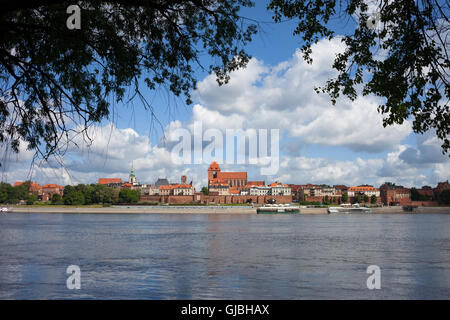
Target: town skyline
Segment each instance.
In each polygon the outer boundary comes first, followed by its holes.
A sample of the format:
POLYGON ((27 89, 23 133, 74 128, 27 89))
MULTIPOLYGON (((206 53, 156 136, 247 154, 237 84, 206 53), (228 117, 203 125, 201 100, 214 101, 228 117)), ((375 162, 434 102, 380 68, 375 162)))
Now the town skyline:
MULTIPOLYGON (((441 192, 450 190, 449 181, 439 182, 436 187, 426 186, 409 188, 390 182, 386 182, 378 188, 367 184, 357 186, 316 184, 291 184, 278 181, 252 180, 246 172, 223 171, 217 161, 212 161, 207 169, 208 177, 207 186, 203 186, 200 191, 194 187, 193 180, 189 181, 187 175, 182 175, 177 183, 161 177, 153 184, 148 184, 139 180, 132 165, 127 181, 112 177, 102 177, 88 187, 82 184, 72 187, 53 184, 40 185, 32 181, 25 182, 15 181, 13 187, 20 188, 27 183, 28 194, 36 198, 28 198, 27 203, 33 204, 35 200, 53 204, 63 203, 72 204, 72 196, 75 191, 85 193, 88 198, 96 197, 107 192, 117 198, 108 200, 119 204, 121 199, 128 199, 134 203, 201 204, 241 204, 256 203, 261 204, 273 202, 290 204, 294 202, 306 204, 326 204, 361 203, 375 205, 383 204, 388 206, 397 205, 409 206, 413 205, 430 206, 448 202, 447 196, 441 192), (108 192, 104 187, 110 188, 108 192)), ((12 195, 16 194, 9 189, 3 196, 3 202, 8 200, 12 195)), ((75 197, 81 197, 78 204, 91 204, 90 199, 85 203, 80 193, 75 197)))
MULTIPOLYGON (((120 175, 114 174, 107 177, 99 176, 95 178, 92 181, 63 184, 48 180, 38 180, 31 178, 6 180, 1 182, 9 183, 13 185, 18 182, 30 182, 42 185, 72 185, 85 184, 87 185, 100 183, 101 180, 114 180, 115 182, 126 183, 129 179, 129 173, 120 175)), ((372 186, 376 188, 377 184, 369 183, 360 183, 356 184, 346 183, 344 180, 337 183, 331 183, 307 181, 293 182, 287 180, 286 184, 293 185, 300 185, 305 186, 309 185, 316 186, 326 186, 330 187, 343 185, 348 186, 372 186)), ((153 180, 139 180, 140 184, 150 185, 154 184, 159 180, 165 180, 169 181, 169 184, 173 184, 170 181, 176 181, 180 176, 173 178, 166 176, 157 176, 155 175, 153 180)), ((208 181, 207 174, 205 174, 206 178, 201 182, 192 180, 191 182, 195 185, 199 185, 200 188, 208 186, 208 181)), ((431 186, 432 184, 405 186, 409 188, 418 188, 431 186)), ((399 186, 403 186, 393 181, 385 181, 377 185, 380 186, 385 183, 392 183, 399 186)), ((285 182, 276 179, 272 181, 285 182)), ((263 180, 257 180, 260 181, 266 181, 263 177, 263 180)), ((441 180, 436 183, 442 182, 441 180)), ((53 180, 58 180, 57 178, 53 180)))

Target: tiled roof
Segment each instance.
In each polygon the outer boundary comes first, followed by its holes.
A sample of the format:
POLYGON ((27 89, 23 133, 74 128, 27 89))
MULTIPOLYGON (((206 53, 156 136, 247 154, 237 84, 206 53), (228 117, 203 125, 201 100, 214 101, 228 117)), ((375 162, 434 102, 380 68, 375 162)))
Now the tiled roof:
POLYGON ((215 161, 211 162, 210 167, 209 165, 209 170, 220 170, 219 164, 215 161))
POLYGON ((218 178, 223 179, 247 179, 247 172, 218 172, 218 178))
POLYGON ((437 192, 439 192, 445 189, 450 188, 450 184, 449 184, 448 180, 444 182, 439 182, 434 190, 437 192))
MULTIPOLYGON (((31 188, 35 188, 35 189, 37 188, 38 189, 43 187, 41 186, 36 182, 31 182, 30 187, 31 188)), ((25 183, 26 182, 15 182, 13 186, 15 186, 13 187, 19 186, 25 183)))
POLYGON ((63 189, 63 187, 59 185, 55 184, 46 184, 41 187, 43 188, 56 188, 63 189))
POLYGON ((247 184, 247 185, 243 187, 243 189, 258 188, 269 188, 269 186, 261 185, 253 185, 247 184))
POLYGON ((378 191, 380 190, 371 186, 354 186, 349 188, 348 187, 348 191, 378 191))
POLYGON ((248 185, 261 186, 265 186, 265 181, 248 181, 247 183, 248 185))
POLYGON ((275 182, 269 185, 271 187, 288 187, 288 185, 275 182))
POLYGON ((98 180, 98 184, 103 184, 118 183, 122 183, 122 180, 119 178, 99 178, 98 180))
POLYGON ((185 184, 175 184, 177 185, 173 185, 169 186, 173 188, 171 189, 191 189, 192 187, 191 185, 185 184))

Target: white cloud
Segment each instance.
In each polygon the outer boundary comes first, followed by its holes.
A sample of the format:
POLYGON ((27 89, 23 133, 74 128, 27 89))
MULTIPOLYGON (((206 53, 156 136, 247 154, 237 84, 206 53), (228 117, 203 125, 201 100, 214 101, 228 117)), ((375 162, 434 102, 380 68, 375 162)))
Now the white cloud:
POLYGON ((447 162, 434 165, 433 172, 432 181, 435 182, 450 180, 450 161, 447 161, 447 162))
POLYGON ((344 146, 356 151, 378 152, 393 149, 406 137, 411 133, 411 124, 407 121, 402 125, 389 126, 385 129, 382 125, 382 116, 377 112, 378 100, 374 97, 361 97, 353 102, 345 98, 339 99, 336 106, 332 106, 327 95, 315 93, 314 88, 325 84, 328 79, 334 75, 331 68, 335 53, 342 52, 344 47, 339 39, 322 40, 313 46, 313 64, 307 64, 303 59, 298 49, 292 58, 273 67, 267 66, 257 59, 252 59, 247 68, 233 73, 229 85, 218 87, 213 74, 200 82, 196 95, 200 104, 193 108, 193 119, 220 128, 241 126, 241 128, 279 128, 306 143, 328 146, 344 146))
POLYGON ((148 137, 139 134, 131 128, 120 129, 111 124, 103 126, 92 126, 88 132, 93 141, 88 147, 81 136, 77 136, 72 139, 79 147, 71 144, 63 159, 52 158, 49 162, 37 162, 30 168, 33 152, 24 150, 18 154, 8 153, 2 162, 3 168, 3 180, 11 182, 29 180, 35 180, 41 183, 75 184, 80 183, 95 183, 99 177, 116 177, 127 179, 132 163, 141 183, 154 183, 158 177, 166 177, 175 182, 179 182, 181 174, 186 174, 195 181, 198 177, 190 173, 189 169, 175 166, 172 162, 170 153, 165 147, 152 146, 148 137), (62 160, 62 163, 55 160, 62 160))
POLYGON ((429 131, 421 135, 416 135, 417 144, 417 148, 409 147, 402 152, 398 157, 407 163, 421 165, 449 162, 450 158, 446 155, 443 155, 441 146, 442 142, 438 139, 434 131, 429 131))
MULTIPOLYGON (((61 168, 54 162, 45 163, 40 166, 34 166, 30 172, 27 162, 29 158, 29 153, 24 153, 25 157, 19 161, 10 161, 8 166, 4 168, 3 179, 11 182, 29 179, 44 183, 74 184, 81 183, 95 183, 99 177, 119 177, 123 179, 127 179, 130 167, 133 161, 138 180, 143 183, 154 183, 158 177, 167 178, 172 182, 178 182, 181 175, 187 175, 189 180, 193 180, 195 186, 198 190, 207 183, 207 164, 187 166, 183 165, 175 165, 172 161, 169 150, 163 147, 151 146, 147 137, 140 135, 130 128, 123 129, 107 126, 94 128, 96 138, 90 148, 91 152, 81 149, 72 148, 65 159, 65 167, 61 168)), ((401 155, 409 148, 405 145, 400 145, 384 158, 363 159, 358 157, 353 160, 336 160, 329 158, 282 155, 279 172, 275 176, 265 177, 258 176, 258 166, 234 165, 222 166, 226 170, 238 171, 242 170, 249 171, 249 179, 262 179, 268 182, 278 180, 287 183, 316 183, 357 185, 365 183, 370 183, 377 186, 386 181, 390 181, 409 186, 435 185, 438 181, 447 180, 450 170, 450 161, 431 165, 432 173, 429 177, 424 174, 422 168, 401 159, 401 155)), ((424 139, 424 145, 429 140, 424 139)))

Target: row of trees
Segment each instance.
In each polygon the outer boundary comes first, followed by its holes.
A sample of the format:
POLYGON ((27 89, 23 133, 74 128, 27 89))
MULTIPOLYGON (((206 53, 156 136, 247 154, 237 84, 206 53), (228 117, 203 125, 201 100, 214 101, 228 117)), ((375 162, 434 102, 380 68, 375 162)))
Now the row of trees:
POLYGON ((139 201, 140 193, 138 190, 123 189, 113 188, 102 185, 95 184, 87 185, 82 184, 75 186, 71 186, 69 185, 65 187, 62 199, 58 194, 53 195, 51 202, 53 204, 78 205, 103 204, 137 203, 139 201))
POLYGON ((0 182, 0 203, 15 204, 22 200, 26 201, 28 203, 32 203, 37 200, 37 195, 29 195, 29 189, 30 185, 29 183, 25 183, 18 186, 12 186, 8 183, 0 182))
POLYGON ((418 190, 417 189, 413 187, 410 191, 411 191, 411 200, 414 201, 428 201, 433 200, 433 197, 428 195, 420 194, 418 190))
POLYGON ((411 200, 414 201, 430 201, 435 200, 442 204, 450 204, 450 189, 443 190, 441 193, 434 198, 433 196, 421 194, 419 192, 415 187, 411 188, 411 200))
POLYGON ((448 205, 450 204, 450 189, 444 189, 439 195, 438 199, 439 203, 442 203, 448 205))
MULTIPOLYGON (((87 185, 81 184, 76 186, 66 185, 62 198, 59 194, 54 194, 51 199, 50 203, 54 205, 80 205, 105 204, 136 203, 139 201, 140 193, 138 190, 123 189, 113 188, 102 185, 95 184, 87 185)), ((26 201, 27 204, 31 205, 38 201, 38 195, 29 193, 30 183, 26 182, 18 186, 11 186, 10 184, 1 182, 0 185, 0 203, 5 204, 16 204, 21 201, 26 201)))

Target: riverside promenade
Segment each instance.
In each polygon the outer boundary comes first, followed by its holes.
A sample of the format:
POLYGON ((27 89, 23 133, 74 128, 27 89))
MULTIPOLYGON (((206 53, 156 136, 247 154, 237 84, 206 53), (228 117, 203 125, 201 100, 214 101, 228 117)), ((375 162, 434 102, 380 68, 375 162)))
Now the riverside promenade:
POLYGON ((103 214, 256 214, 256 208, 249 206, 122 206, 100 207, 70 207, 66 206, 62 207, 42 206, 31 207, 23 206, 17 206, 12 208, 12 213, 58 213, 103 214))

